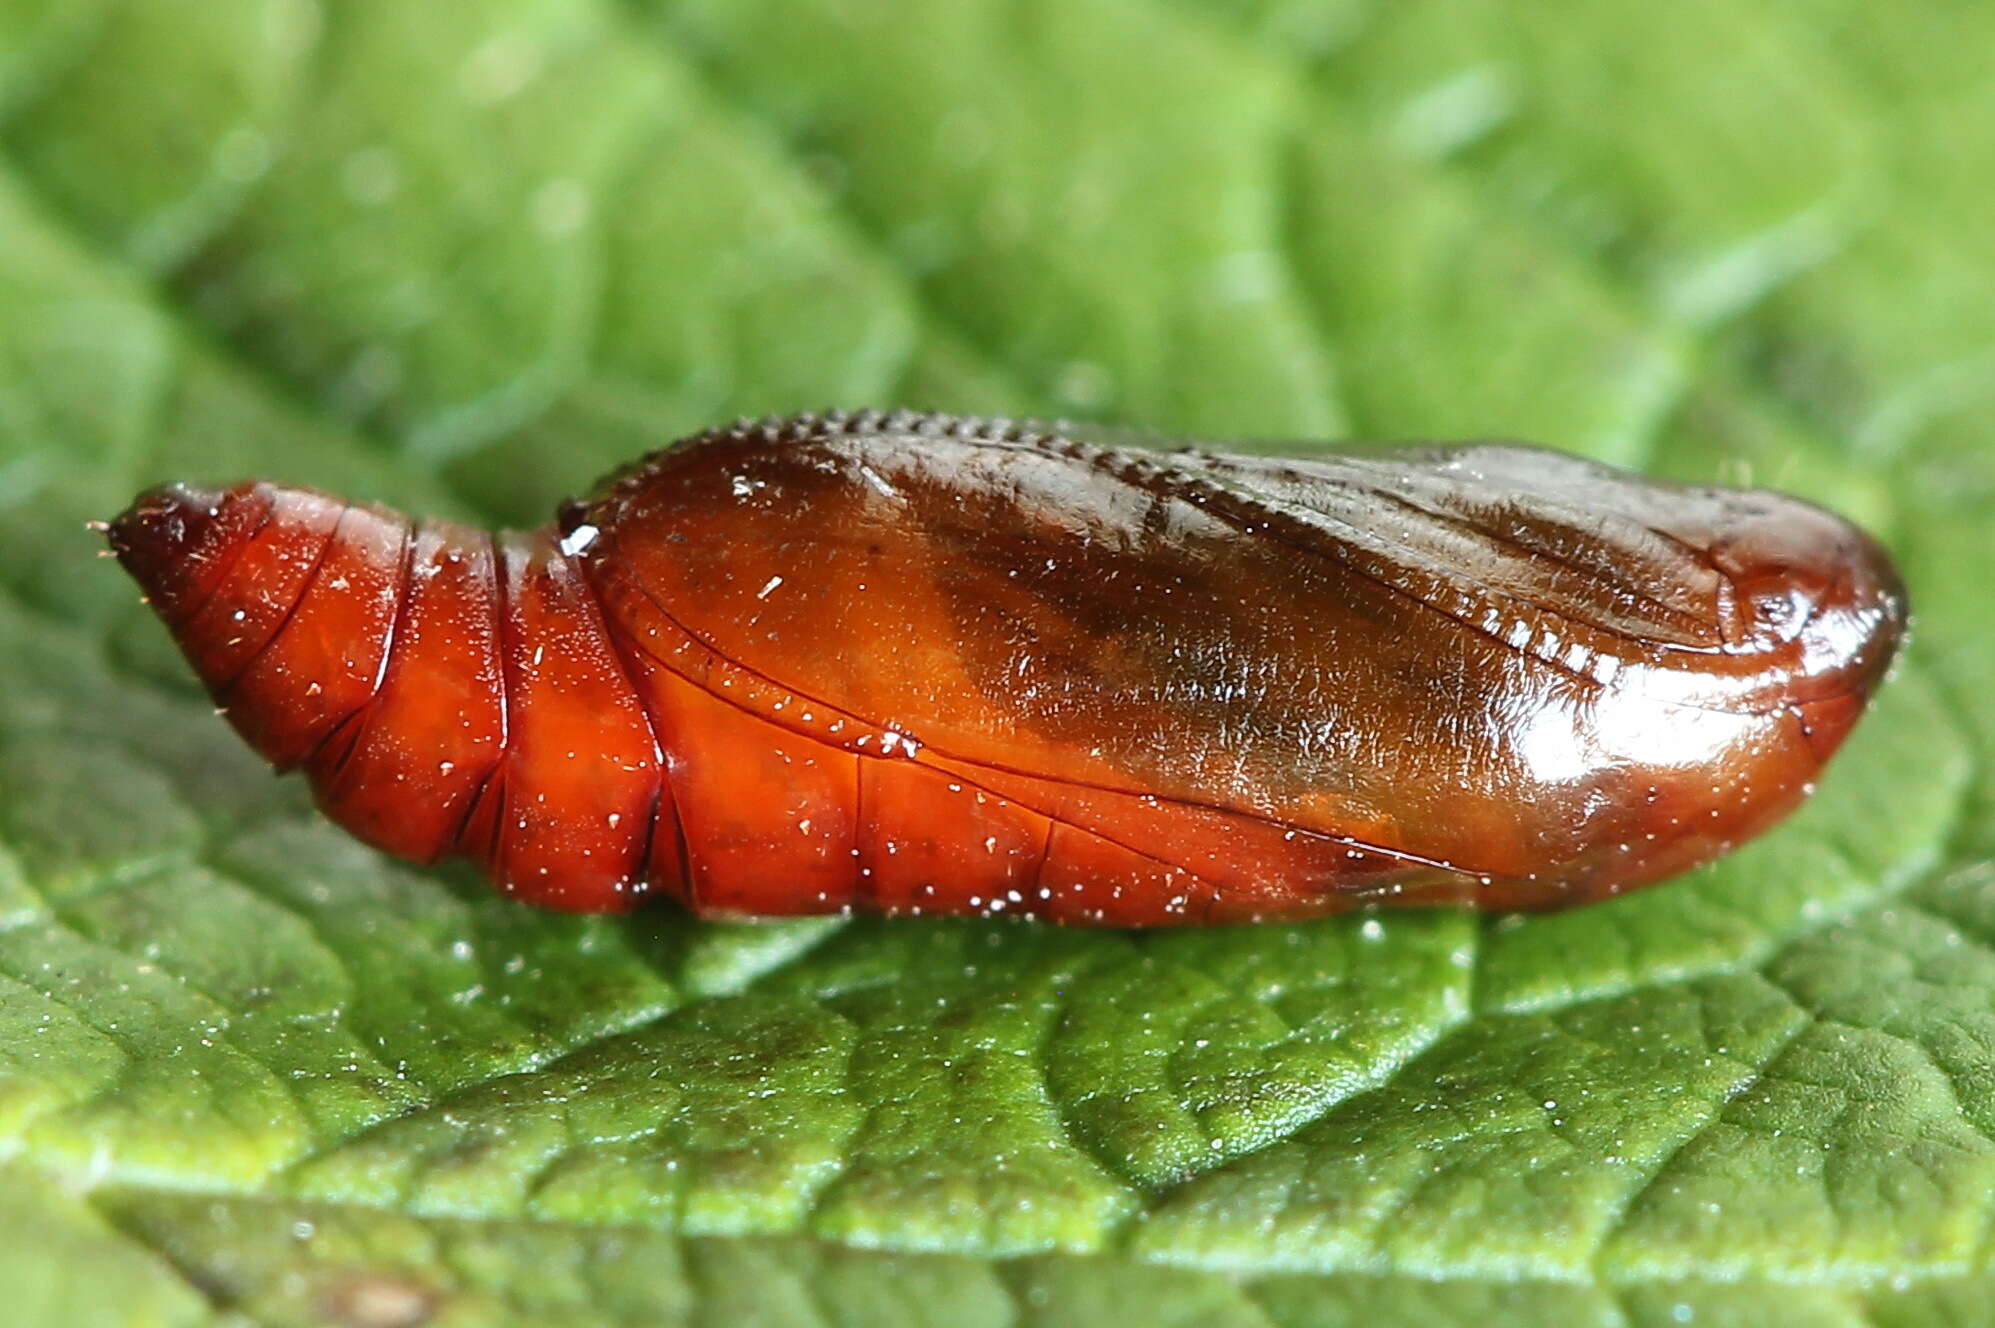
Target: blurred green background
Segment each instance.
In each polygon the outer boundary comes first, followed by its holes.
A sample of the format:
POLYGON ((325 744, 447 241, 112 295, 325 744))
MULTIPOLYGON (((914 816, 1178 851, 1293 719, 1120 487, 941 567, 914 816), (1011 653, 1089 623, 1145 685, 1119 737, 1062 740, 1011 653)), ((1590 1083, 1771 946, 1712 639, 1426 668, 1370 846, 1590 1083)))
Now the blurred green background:
POLYGON ((431 1323, 1922 1324, 1995 1322, 1995 782, 1982 752, 1995 722, 1995 448, 1995 8, 1964 2, 1386 3, 1369 0, 452 0, 0 0, 0 1283, 10 1324, 431 1323), (1849 511, 1899 552, 1918 608, 1915 646, 1814 803, 1780 832, 1682 883, 1582 913, 1516 921, 1425 915, 1162 937, 828 920, 759 927, 544 917, 487 896, 465 873, 394 866, 346 841, 238 746, 82 527, 154 480, 270 474, 434 513, 531 523, 618 461, 732 414, 872 404, 1089 417, 1216 436, 1525 437, 1669 475, 1776 483, 1849 511))

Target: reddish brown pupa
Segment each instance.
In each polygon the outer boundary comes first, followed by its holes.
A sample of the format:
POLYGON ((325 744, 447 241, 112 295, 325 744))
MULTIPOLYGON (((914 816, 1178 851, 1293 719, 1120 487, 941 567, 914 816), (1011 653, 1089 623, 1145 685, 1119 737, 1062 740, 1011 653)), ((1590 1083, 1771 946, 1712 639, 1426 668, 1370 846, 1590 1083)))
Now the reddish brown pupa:
POLYGON ((869 412, 740 423, 653 453, 536 532, 485 534, 258 480, 217 492, 170 485, 141 496, 108 536, 232 724, 279 769, 303 768, 326 814, 366 841, 408 859, 472 856, 508 894, 557 909, 618 910, 656 892, 709 916, 835 912, 1022 914, 1064 922, 1147 925, 1303 917, 1372 902, 1534 908, 1591 900, 1680 871, 1757 833, 1793 807, 1860 713, 1902 635, 1905 595, 1879 546, 1837 516, 1776 493, 1662 484, 1549 451, 1498 445, 1322 452, 1303 458, 1152 452, 1004 421, 869 412))

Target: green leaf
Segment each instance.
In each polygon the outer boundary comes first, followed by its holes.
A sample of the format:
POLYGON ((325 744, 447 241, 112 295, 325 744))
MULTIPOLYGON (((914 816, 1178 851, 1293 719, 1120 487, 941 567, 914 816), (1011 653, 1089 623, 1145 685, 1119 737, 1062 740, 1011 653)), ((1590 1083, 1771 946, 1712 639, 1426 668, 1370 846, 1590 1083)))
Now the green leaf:
POLYGON ((473 0, 447 5, 299 0, 0 0, 0 1149, 0 1246, 10 1323, 120 1323, 1588 1324, 1985 1322, 1995 1287, 1995 688, 1994 240, 1985 170, 1995 149, 1994 10, 1966 4, 1373 5, 1347 0, 473 0), (461 872, 402 868, 347 841, 238 745, 82 525, 154 480, 266 473, 434 513, 533 522, 616 461, 718 418, 832 404, 1071 414, 1216 435, 1524 436, 1675 476, 1775 482, 1852 513, 1893 543, 1917 602, 1913 648, 1812 803, 1778 832, 1677 884, 1581 912, 1520 920, 1412 914, 1163 936, 997 924, 575 919, 513 907, 461 872))

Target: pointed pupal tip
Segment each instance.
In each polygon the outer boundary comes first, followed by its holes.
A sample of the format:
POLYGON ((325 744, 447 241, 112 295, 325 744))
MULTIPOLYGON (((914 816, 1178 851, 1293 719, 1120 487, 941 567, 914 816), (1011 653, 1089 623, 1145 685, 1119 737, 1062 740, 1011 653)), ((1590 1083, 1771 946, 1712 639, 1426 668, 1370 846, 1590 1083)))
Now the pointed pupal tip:
POLYGON ((181 605, 205 591, 225 560, 216 556, 253 531, 269 503, 247 484, 228 491, 171 483, 146 491, 123 513, 105 526, 104 533, 112 552, 163 616, 173 617, 181 605))
POLYGON ((164 561, 177 558, 199 543, 206 528, 221 517, 228 496, 223 491, 176 483, 159 486, 140 494, 124 512, 109 523, 96 523, 107 537, 113 551, 129 566, 135 562, 164 561))

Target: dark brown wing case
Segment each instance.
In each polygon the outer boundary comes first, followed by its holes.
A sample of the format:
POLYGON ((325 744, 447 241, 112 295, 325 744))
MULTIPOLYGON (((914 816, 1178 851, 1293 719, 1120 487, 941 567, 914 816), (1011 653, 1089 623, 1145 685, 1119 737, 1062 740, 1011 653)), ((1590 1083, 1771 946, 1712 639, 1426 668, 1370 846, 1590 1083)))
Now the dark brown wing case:
POLYGON ((367 840, 412 858, 470 854, 508 891, 554 907, 606 910, 658 891, 712 915, 863 911, 1022 914, 1070 922, 1143 925, 1308 916, 1373 902, 1544 908, 1606 896, 1700 863, 1764 828, 1796 805, 1861 711, 1901 638, 1906 598, 1884 552, 1842 519, 1779 493, 1667 485, 1545 450, 1497 445, 1327 452, 1301 458, 1139 450, 1065 429, 870 411, 743 424, 688 440, 636 463, 542 532, 492 537, 259 482, 220 492, 154 490, 113 525, 111 540, 238 729, 280 767, 304 766, 327 813, 367 840))

